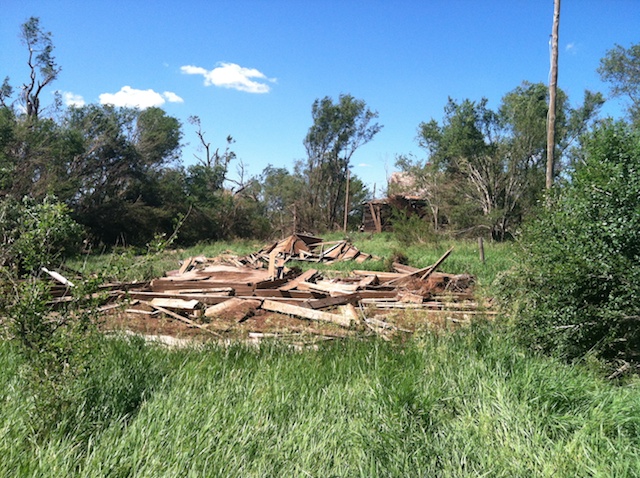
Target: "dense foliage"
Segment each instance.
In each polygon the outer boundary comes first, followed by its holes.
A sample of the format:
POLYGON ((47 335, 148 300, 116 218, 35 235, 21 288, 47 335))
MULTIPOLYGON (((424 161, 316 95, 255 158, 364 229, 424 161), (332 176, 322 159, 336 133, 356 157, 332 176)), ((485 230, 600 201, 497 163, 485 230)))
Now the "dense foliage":
MULTIPOLYGON (((490 109, 486 98, 478 102, 469 100, 459 102, 450 98, 444 110, 444 117, 441 124, 434 120, 421 123, 418 130, 418 142, 429 153, 425 160, 404 156, 398 156, 397 166, 412 179, 408 185, 393 185, 389 188, 394 192, 418 194, 425 199, 431 213, 425 216, 435 230, 464 231, 476 235, 488 235, 500 241, 510 237, 534 208, 544 189, 546 161, 546 129, 548 102, 548 89, 543 83, 524 83, 506 94, 497 110, 490 109)), ((581 107, 571 108, 566 95, 559 91, 556 123, 556 149, 562 160, 555 169, 559 172, 570 162, 572 146, 588 128, 604 101, 599 93, 586 92, 581 107)))
POLYGON ((640 356, 640 133, 623 124, 607 122, 596 130, 587 141, 585 161, 577 165, 570 181, 559 190, 528 228, 524 237, 520 265, 506 284, 507 297, 518 302, 519 308, 515 314, 517 325, 524 339, 535 347, 573 360, 591 354, 610 359, 639 360, 640 356))
POLYGON ((606 53, 605 57, 602 58, 598 72, 603 80, 609 83, 612 97, 620 97, 628 100, 627 109, 630 120, 638 127, 640 127, 640 42, 625 48, 621 45, 617 45, 606 53))

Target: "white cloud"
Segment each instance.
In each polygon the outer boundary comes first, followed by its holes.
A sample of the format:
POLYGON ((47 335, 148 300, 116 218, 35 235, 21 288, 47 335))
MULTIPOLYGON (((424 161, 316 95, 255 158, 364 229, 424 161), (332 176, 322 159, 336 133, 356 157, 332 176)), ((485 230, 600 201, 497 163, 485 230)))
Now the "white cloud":
POLYGON ((183 99, 173 92, 165 91, 162 95, 168 102, 175 103, 183 103, 184 101, 183 99))
POLYGON ((207 70, 204 68, 190 65, 182 66, 181 70, 184 74, 199 75, 203 75, 205 86, 214 86, 233 89, 250 93, 268 93, 270 90, 270 86, 264 82, 254 81, 257 80, 265 80, 269 82, 274 82, 277 80, 267 78, 263 73, 256 69, 245 68, 233 63, 220 63, 212 70, 207 70))
POLYGON ((62 95, 65 106, 83 107, 86 103, 83 97, 80 95, 69 92, 63 92, 62 95))
POLYGON ((359 162, 358 167, 371 167, 371 164, 365 163, 360 163, 359 162))
POLYGON ((104 93, 99 95, 99 102, 102 104, 111 104, 120 107, 136 107, 142 109, 161 106, 167 101, 172 102, 183 102, 182 98, 172 92, 158 93, 151 89, 145 90, 134 89, 129 86, 124 86, 116 93, 104 93))
POLYGON ((565 50, 566 52, 575 54, 577 50, 577 46, 575 43, 571 42, 566 45, 565 50))

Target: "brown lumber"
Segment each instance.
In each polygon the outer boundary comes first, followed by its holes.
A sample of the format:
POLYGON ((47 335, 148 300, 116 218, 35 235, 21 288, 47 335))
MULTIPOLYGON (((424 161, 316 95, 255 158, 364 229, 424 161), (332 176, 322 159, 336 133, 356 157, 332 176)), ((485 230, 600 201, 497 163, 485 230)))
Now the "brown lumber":
POLYGON ((204 305, 199 301, 194 299, 190 300, 171 298, 160 298, 156 297, 151 300, 151 305, 172 309, 184 310, 189 311, 193 311, 197 309, 201 309, 204 305))
POLYGON ((417 271, 419 269, 414 267, 396 262, 395 261, 392 265, 395 270, 399 273, 403 274, 410 273, 417 271))
POLYGON ((358 284, 351 284, 335 283, 323 281, 316 283, 311 283, 305 282, 304 285, 310 289, 328 293, 349 294, 357 290, 359 286, 358 284))
POLYGON ((441 256, 436 263, 431 266, 430 270, 429 270, 422 275, 421 280, 426 280, 446 259, 450 254, 453 250, 454 248, 453 246, 441 256))
POLYGON ((352 270, 353 274, 360 276, 364 276, 368 277, 373 276, 377 276, 380 280, 387 281, 398 278, 402 277, 406 274, 401 273, 389 272, 376 271, 360 270, 352 270))
POLYGON ((231 294, 218 292, 209 294, 197 293, 189 293, 185 294, 165 292, 130 291, 127 295, 133 299, 148 300, 158 298, 173 299, 196 300, 206 305, 213 305, 225 301, 231 296, 231 294))
POLYGON ((341 315, 334 314, 283 303, 269 300, 265 300, 262 305, 262 309, 275 312, 301 317, 307 319, 334 323, 342 327, 350 328, 351 321, 350 319, 341 315))
POLYGON ((222 317, 226 318, 231 316, 235 320, 240 321, 245 318, 261 305, 261 301, 257 299, 250 299, 230 298, 229 300, 207 308, 204 315, 209 318, 215 318, 222 317))
POLYGON ((319 299, 314 299, 306 300, 302 305, 313 309, 320 309, 335 306, 342 305, 359 301, 360 297, 358 293, 354 293, 352 294, 344 295, 319 299))
POLYGON ((181 275, 185 273, 190 268, 194 261, 194 257, 185 258, 178 272, 178 275, 181 275))
POLYGON ((343 316, 347 318, 351 321, 356 323, 360 321, 360 317, 356 309, 353 304, 349 303, 350 304, 343 305, 339 308, 343 316))
POLYGON ((147 305, 171 317, 183 322, 192 327, 196 327, 213 335, 221 338, 222 336, 183 316, 160 306, 154 305, 150 302, 144 301, 140 301, 140 303, 147 305))
POLYGON ((310 269, 297 277, 291 280, 287 283, 280 287, 279 286, 279 290, 284 291, 288 291, 297 287, 301 283, 306 281, 316 275, 318 271, 315 269, 310 269))
POLYGON ((432 274, 444 261, 450 254, 454 248, 452 247, 442 255, 434 264, 429 266, 422 269, 419 269, 413 272, 405 274, 401 277, 391 280, 385 283, 385 285, 389 285, 397 283, 415 277, 420 277, 423 281, 432 274))

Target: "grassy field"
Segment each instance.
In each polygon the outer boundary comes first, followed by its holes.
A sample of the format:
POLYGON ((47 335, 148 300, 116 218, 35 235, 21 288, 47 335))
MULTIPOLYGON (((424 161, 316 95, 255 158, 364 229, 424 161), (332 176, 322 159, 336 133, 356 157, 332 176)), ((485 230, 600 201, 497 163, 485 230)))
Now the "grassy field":
POLYGON ((498 325, 481 324, 453 333, 423 335, 404 343, 349 341, 330 344, 317 350, 297 351, 273 343, 257 348, 240 345, 193 350, 160 348, 135 339, 102 339, 96 343, 91 369, 70 388, 75 401, 50 424, 34 421, 42 416, 20 379, 20 360, 6 342, 0 348, 0 476, 76 476, 176 476, 398 476, 490 476, 519 477, 638 476, 640 472, 640 392, 636 383, 619 386, 608 383, 583 367, 571 367, 546 358, 534 357, 520 349, 498 325))
MULTIPOLYGON (((27 378, 25 365, 12 342, 0 341, 0 476, 157 477, 349 476, 524 477, 640 476, 640 383, 631 377, 624 383, 607 382, 595 364, 568 365, 532 354, 517 344, 505 324, 481 322, 456 331, 426 332, 394 342, 359 339, 332 342, 302 350, 267 341, 258 348, 241 343, 172 349, 144 342, 140 337, 93 337, 89 356, 75 379, 58 383, 51 394, 45 393, 27 378)), ((351 236, 355 246, 382 259, 360 265, 347 263, 323 267, 343 272, 357 268, 381 270, 397 255, 404 254, 410 264, 420 268, 431 264, 452 245, 456 248, 441 269, 447 272, 475 274, 482 293, 489 293, 497 275, 510 267, 514 259, 509 244, 486 244, 486 264, 479 261, 476 241, 405 247, 385 234, 351 236)), ((262 243, 241 242, 197 247, 145 258, 125 253, 77 259, 71 266, 88 271, 108 268, 118 279, 151 277, 176 266, 179 259, 193 255, 215 256, 227 250, 240 255, 258 250, 262 243)))

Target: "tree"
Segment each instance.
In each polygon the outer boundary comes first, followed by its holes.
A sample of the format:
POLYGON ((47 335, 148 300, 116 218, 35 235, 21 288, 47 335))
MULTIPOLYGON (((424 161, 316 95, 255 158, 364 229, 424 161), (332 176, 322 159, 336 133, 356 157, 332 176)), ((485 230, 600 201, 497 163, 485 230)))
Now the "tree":
MULTIPOLYGON (((42 90, 56 79, 61 69, 57 64, 53 55, 53 45, 50 32, 43 30, 38 17, 31 17, 21 26, 20 37, 22 42, 28 49, 29 80, 23 84, 20 101, 24 104, 27 117, 37 119, 42 107, 40 102, 42 90)), ((11 94, 12 90, 9 85, 7 78, 3 84, 0 95, 2 99, 11 94)))
POLYGON ((156 191, 160 179, 165 168, 176 160, 180 146, 181 133, 179 121, 166 115, 160 108, 150 108, 143 111, 110 106, 89 105, 70 109, 64 120, 64 126, 81 143, 81 152, 68 159, 67 174, 77 182, 73 197, 69 198, 75 217, 82 223, 88 226, 96 237, 109 245, 123 239, 130 243, 143 244, 150 240, 156 232, 166 231, 166 222, 158 221, 159 215, 164 216, 156 191))
POLYGON ((298 231, 298 212, 301 208, 301 200, 306 185, 303 177, 291 173, 285 168, 278 168, 268 165, 263 171, 259 179, 260 189, 259 196, 263 204, 274 231, 284 236, 298 231))
MULTIPOLYGON (((455 184, 454 196, 467 200, 459 207, 449 208, 449 222, 455 225, 461 225, 469 212, 464 204, 470 205, 476 208, 476 217, 483 217, 489 220, 500 206, 501 194, 501 185, 504 169, 499 152, 499 116, 487 107, 488 100, 483 98, 479 103, 468 100, 459 103, 449 98, 442 127, 434 120, 420 124, 418 139, 420 145, 430 152, 429 162, 432 166, 425 165, 425 174, 429 168, 427 176, 433 178, 436 172, 441 171, 446 174, 449 182, 455 184), (456 210, 463 211, 462 217, 458 217, 456 210)), ((496 231, 497 224, 492 224, 482 221, 474 225, 488 227, 496 231)))
MULTIPOLYGON (((546 124, 548 104, 548 90, 543 83, 524 83, 505 95, 498 110, 494 111, 489 108, 487 98, 477 102, 469 100, 459 102, 449 99, 442 124, 434 120, 419 124, 418 143, 428 151, 428 158, 423 162, 400 157, 396 165, 418 179, 417 189, 421 189, 432 211, 435 230, 441 221, 458 230, 488 228, 495 239, 503 239, 509 236, 511 231, 536 204, 544 187, 546 166, 546 124)), ((557 104, 555 146, 557 161, 556 175, 561 169, 563 156, 577 138, 584 133, 603 101, 601 95, 587 92, 582 106, 572 109, 564 92, 558 89, 557 104)))
POLYGON ((371 111, 363 100, 359 100, 350 95, 340 95, 337 104, 328 96, 314 101, 312 108, 313 123, 304 140, 307 157, 306 161, 298 164, 296 171, 307 179, 308 186, 306 190, 301 216, 308 228, 335 228, 340 222, 344 208, 347 174, 351 158, 357 149, 372 140, 383 126, 371 122, 379 116, 377 112, 371 111))
POLYGON ((610 84, 610 89, 612 97, 627 97, 630 101, 628 108, 628 112, 631 119, 636 125, 640 125, 640 43, 632 45, 626 49, 618 44, 606 53, 605 57, 601 59, 598 71, 602 80, 610 84))

